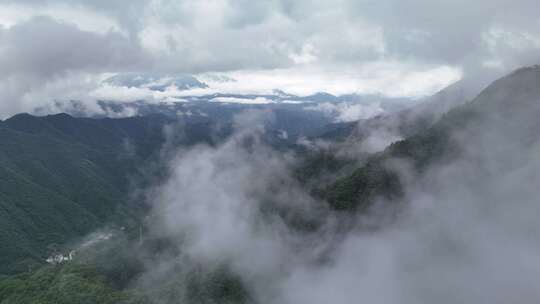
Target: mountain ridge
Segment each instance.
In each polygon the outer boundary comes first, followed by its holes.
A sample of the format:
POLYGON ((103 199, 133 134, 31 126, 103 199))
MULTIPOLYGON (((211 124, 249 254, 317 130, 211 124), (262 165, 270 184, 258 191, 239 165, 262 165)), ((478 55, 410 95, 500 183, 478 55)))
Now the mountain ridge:
POLYGON ((21 262, 26 258, 38 263, 47 253, 48 244, 60 243, 80 237, 112 220, 120 225, 125 221, 129 222, 136 217, 138 207, 129 203, 129 189, 132 177, 136 177, 138 164, 158 151, 165 138, 162 129, 170 120, 153 117, 126 119, 115 121, 101 120, 97 124, 106 123, 98 128, 92 120, 72 117, 66 114, 37 117, 27 114, 20 114, 0 123, 0 168, 1 172, 0 207, 0 231, 0 242, 7 245, 0 250, 0 272, 11 273, 25 267, 21 262), (143 131, 147 132, 140 135, 148 138, 138 138, 134 135, 143 131), (126 147, 126 141, 132 143, 126 147))
POLYGON ((540 112, 540 70, 538 66, 519 69, 491 84, 481 92, 471 101, 455 108, 446 114, 433 126, 405 139, 392 144, 382 152, 376 154, 369 159, 364 166, 357 169, 350 175, 339 180, 329 187, 322 191, 323 195, 329 202, 332 207, 338 210, 366 210, 378 199, 393 201, 403 196, 403 188, 401 184, 399 175, 388 167, 387 162, 393 159, 406 160, 411 163, 416 172, 420 175, 424 168, 437 162, 443 162, 456 157, 460 152, 452 134, 458 131, 468 133, 467 128, 476 128, 475 124, 488 124, 493 127, 497 126, 492 119, 501 125, 497 127, 502 132, 518 135, 520 130, 537 139, 540 124, 534 123, 535 119, 540 112), (513 118, 513 124, 500 124, 500 117, 513 118), (530 125, 520 125, 527 121, 530 125), (518 101, 522 107, 516 107, 518 101))

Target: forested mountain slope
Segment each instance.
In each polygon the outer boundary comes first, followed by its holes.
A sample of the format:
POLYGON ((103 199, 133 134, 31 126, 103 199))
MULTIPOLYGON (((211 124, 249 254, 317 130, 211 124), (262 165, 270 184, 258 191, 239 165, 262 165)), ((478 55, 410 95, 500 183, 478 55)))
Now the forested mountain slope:
MULTIPOLYGON (((451 111, 432 127, 406 139, 393 144, 384 151, 371 157, 367 163, 347 177, 341 179, 323 191, 326 198, 335 209, 342 210, 366 209, 377 199, 394 200, 403 196, 403 184, 398 172, 392 168, 391 162, 399 161, 413 168, 412 173, 421 175, 428 167, 454 159, 470 146, 480 145, 480 139, 489 138, 492 134, 509 141, 499 143, 504 146, 510 143, 514 145, 531 144, 537 142, 540 129, 540 124, 537 118, 540 113, 540 66, 535 66, 520 69, 511 74, 496 81, 484 90, 472 101, 451 111)), ((485 150, 487 156, 491 151, 485 150)))
POLYGON ((36 117, 26 114, 21 114, 0 123, 0 218, 0 272, 10 272, 25 269, 22 264, 43 260, 50 244, 59 244, 85 234, 109 221, 121 222, 131 218, 130 213, 134 214, 133 206, 128 205, 130 176, 135 174, 137 165, 159 149, 164 139, 163 126, 172 121, 160 116, 152 116, 113 120, 107 119, 96 120, 76 118, 63 114, 44 117, 36 117))

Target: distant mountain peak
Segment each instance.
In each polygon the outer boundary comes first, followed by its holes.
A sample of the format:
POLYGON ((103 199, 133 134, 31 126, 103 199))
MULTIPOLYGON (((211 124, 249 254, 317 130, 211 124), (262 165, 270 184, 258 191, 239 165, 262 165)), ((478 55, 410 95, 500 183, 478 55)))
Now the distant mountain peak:
POLYGON ((289 94, 282 90, 278 89, 275 89, 271 92, 275 95, 280 98, 285 98, 296 97, 295 95, 289 94))
POLYGON ((115 86, 142 88, 146 88, 155 91, 165 91, 168 87, 174 86, 180 90, 186 90, 194 88, 208 88, 208 85, 195 77, 190 75, 167 75, 147 73, 125 73, 113 76, 105 80, 104 82, 115 86))
POLYGON ((65 119, 73 119, 74 117, 66 113, 62 113, 64 112, 55 114, 49 115, 46 116, 52 118, 65 119))
POLYGON ((28 113, 24 112, 25 113, 20 113, 16 114, 11 117, 7 119, 6 120, 6 121, 13 120, 29 118, 36 117, 28 113))

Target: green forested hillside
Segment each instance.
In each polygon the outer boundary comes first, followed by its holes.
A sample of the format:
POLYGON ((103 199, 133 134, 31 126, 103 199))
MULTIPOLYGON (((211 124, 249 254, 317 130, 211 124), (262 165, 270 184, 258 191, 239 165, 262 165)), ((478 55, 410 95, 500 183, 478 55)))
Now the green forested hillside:
POLYGON ((105 303, 109 304, 130 303, 136 303, 135 298, 127 293, 115 290, 107 284, 106 279, 93 268, 89 266, 74 264, 68 265, 46 266, 30 274, 22 274, 0 281, 0 303, 4 304, 13 303, 71 304, 74 303, 105 303))
POLYGON ((135 174, 136 166, 159 148, 164 139, 162 128, 170 120, 157 116, 112 120, 107 119, 99 120, 73 118, 64 114, 37 118, 23 113, 7 120, 0 125, 0 213, 0 269, 0 273, 11 273, 25 269, 29 262, 42 261, 47 253, 47 247, 53 244, 60 244, 84 234, 110 221, 125 225, 122 221, 129 220, 135 212, 133 206, 128 204, 130 178, 135 174))
POLYGON ((402 197, 403 189, 398 172, 391 167, 391 161, 400 161, 411 167, 413 174, 422 174, 426 168, 455 158, 465 146, 455 141, 458 136, 469 145, 477 144, 474 137, 483 138, 494 132, 502 136, 508 135, 508 142, 518 144, 537 141, 540 128, 537 118, 540 113, 540 66, 518 69, 511 74, 496 81, 479 94, 474 100, 447 113, 434 126, 404 140, 394 143, 384 151, 373 156, 361 167, 348 176, 340 179, 322 191, 332 207, 338 210, 362 210, 368 207, 378 198, 390 200, 402 197))

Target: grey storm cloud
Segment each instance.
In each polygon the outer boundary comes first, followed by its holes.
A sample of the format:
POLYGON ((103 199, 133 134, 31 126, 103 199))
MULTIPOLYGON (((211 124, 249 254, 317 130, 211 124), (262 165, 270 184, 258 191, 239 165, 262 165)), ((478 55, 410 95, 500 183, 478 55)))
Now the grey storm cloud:
POLYGON ((466 1, 462 0, 442 1, 412 0, 401 1, 397 0, 379 1, 364 1, 354 2, 352 11, 356 11, 371 21, 384 27, 387 55, 429 62, 456 65, 462 67, 466 78, 490 78, 485 81, 490 81, 515 68, 540 63, 539 44, 540 17, 536 13, 540 7, 539 1, 529 0, 510 1, 506 0, 480 1, 466 1), (486 65, 486 61, 500 61, 494 76, 493 69, 486 65))
POLYGON ((67 1, 63 0, 23 0, 19 1, 7 0, 0 0, 0 4, 14 4, 32 6, 39 8, 43 8, 52 5, 63 4, 78 7, 82 7, 99 12, 117 19, 122 26, 127 30, 130 30, 134 33, 141 29, 140 16, 148 2, 147 0, 134 0, 130 1, 120 0, 94 0, 96 1, 82 0, 67 1))
POLYGON ((506 0, 484 1, 431 1, 421 0, 353 1, 347 0, 325 1, 292 1, 286 0, 264 1, 228 0, 214 1, 171 1, 167 0, 151 1, 93 1, 31 0, 19 1, 5 0, 0 3, 15 3, 19 5, 40 6, 59 4, 85 7, 116 19, 125 31, 142 40, 146 30, 152 26, 148 19, 156 19, 171 32, 166 38, 169 52, 160 68, 172 67, 187 72, 213 70, 234 70, 246 68, 272 68, 292 65, 291 54, 302 52, 304 46, 309 43, 319 60, 324 63, 376 60, 394 58, 439 64, 447 64, 468 67, 496 57, 512 69, 519 65, 529 64, 539 59, 534 54, 539 46, 532 43, 524 45, 539 37, 527 37, 538 32, 540 22, 536 12, 540 6, 537 1, 528 0, 510 1, 506 0), (504 43, 494 41, 497 35, 489 35, 495 30, 514 38, 506 38, 504 43))
POLYGON ((74 25, 56 21, 48 17, 35 17, 27 21, 15 25, 9 28, 0 28, 0 65, 2 72, 0 76, 0 88, 2 92, 0 99, 0 113, 14 113, 22 110, 26 110, 25 103, 34 101, 24 101, 24 95, 30 93, 34 90, 43 88, 57 80, 68 77, 74 78, 81 73, 98 73, 113 70, 117 71, 137 69, 149 62, 149 58, 141 48, 120 34, 112 31, 104 34, 100 34, 81 30, 74 25))
POLYGON ((118 33, 112 32, 102 35, 95 33, 80 30, 76 26, 55 21, 47 17, 37 17, 0 32, 0 43, 4 46, 0 50, 0 64, 4 73, 0 77, 8 76, 14 73, 26 73, 46 77, 50 77, 69 70, 79 70, 100 71, 128 69, 144 62, 145 58, 143 50, 118 33))

